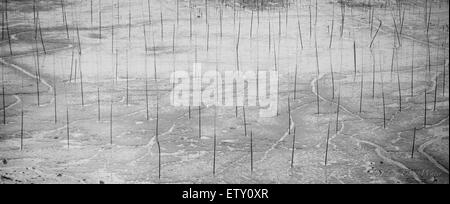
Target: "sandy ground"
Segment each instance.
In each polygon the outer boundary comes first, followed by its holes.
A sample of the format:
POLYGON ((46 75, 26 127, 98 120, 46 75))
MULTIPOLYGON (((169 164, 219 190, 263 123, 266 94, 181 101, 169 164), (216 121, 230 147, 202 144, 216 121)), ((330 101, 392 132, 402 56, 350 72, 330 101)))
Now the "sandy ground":
POLYGON ((0 43, 0 53, 5 94, 0 113, 7 120, 0 119, 0 183, 449 183, 448 56, 448 2, 432 2, 428 36, 424 16, 424 1, 409 1, 402 6, 404 18, 401 34, 397 35, 400 17, 395 3, 383 9, 378 2, 374 3, 374 24, 370 24, 370 8, 355 3, 346 5, 344 29, 341 36, 341 5, 331 1, 318 1, 317 9, 314 1, 291 2, 289 9, 274 6, 258 12, 237 5, 235 12, 230 2, 224 7, 209 0, 207 20, 204 1, 193 1, 191 10, 188 1, 179 1, 178 19, 175 0, 151 0, 149 25, 147 0, 122 1, 119 8, 115 2, 93 0, 91 20, 91 3, 85 0, 66 3, 65 8, 68 24, 67 34, 59 1, 42 1, 38 5, 42 39, 34 26, 32 1, 10 1, 8 16, 11 45, 6 34, 0 43), (201 62, 204 70, 236 70, 235 44, 240 29, 239 65, 242 70, 272 70, 276 67, 280 72, 279 117, 259 118, 258 107, 245 107, 247 129, 253 131, 253 173, 251 169, 250 137, 245 135, 242 106, 235 117, 235 107, 201 107, 202 130, 199 138, 198 107, 175 107, 170 105, 170 73, 174 70, 190 70, 195 61, 201 62), (158 132, 161 149, 161 179, 159 177, 156 125, 157 96, 159 100, 158 132), (217 109, 217 137, 216 172, 213 176, 214 119, 217 109), (294 128, 296 133, 293 169, 291 165, 293 133, 294 128), (330 133, 327 165, 324 164, 328 129, 330 133), (147 80, 148 86, 149 109, 147 114, 145 89, 147 80), (411 159, 414 127, 416 134, 414 155, 411 159), (356 46, 357 65, 355 73, 353 42, 356 46), (23 113, 23 150, 21 145, 22 109, 23 113), (192 38, 190 34, 190 9, 192 13, 192 38), (153 80, 155 63, 158 83, 153 80), (293 101, 288 114, 288 97, 293 101), (222 25, 219 16, 222 7, 223 11, 222 25), (100 30, 99 10, 102 18, 100 30), (320 110, 317 114, 317 97, 320 110), (424 123, 425 109, 428 117, 424 123), (316 41, 318 60, 316 64, 316 41))

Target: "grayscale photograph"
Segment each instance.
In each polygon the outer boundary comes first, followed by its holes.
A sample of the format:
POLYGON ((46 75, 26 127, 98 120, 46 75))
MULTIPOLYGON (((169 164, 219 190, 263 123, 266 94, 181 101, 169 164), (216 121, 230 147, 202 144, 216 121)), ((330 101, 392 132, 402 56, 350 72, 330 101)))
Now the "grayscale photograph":
MULTIPOLYGON (((449 0, 1 0, 0 73, 0 184, 409 184, 449 184, 449 0)), ((179 198, 212 200, 222 198, 270 199, 275 193, 269 189, 229 189, 225 191, 201 191, 189 187, 175 193, 179 198)))

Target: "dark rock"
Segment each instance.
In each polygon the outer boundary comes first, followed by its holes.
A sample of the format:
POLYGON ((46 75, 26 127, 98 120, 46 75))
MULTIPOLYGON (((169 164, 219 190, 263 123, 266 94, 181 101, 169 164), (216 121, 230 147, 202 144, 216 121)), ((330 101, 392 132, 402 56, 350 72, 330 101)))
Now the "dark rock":
POLYGON ((8 162, 7 159, 2 159, 2 161, 3 165, 7 165, 8 162))
POLYGON ((105 182, 100 180, 99 183, 100 184, 105 184, 105 182))

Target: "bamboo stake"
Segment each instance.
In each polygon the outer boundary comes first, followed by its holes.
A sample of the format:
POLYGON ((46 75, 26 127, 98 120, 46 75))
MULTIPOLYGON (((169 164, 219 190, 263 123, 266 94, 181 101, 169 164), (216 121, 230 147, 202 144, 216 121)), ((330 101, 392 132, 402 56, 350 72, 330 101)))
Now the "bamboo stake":
POLYGON ((61 7, 62 13, 63 23, 65 24, 66 34, 67 39, 71 38, 70 37, 69 34, 69 30, 67 21, 67 17, 64 5, 64 0, 61 0, 61 7))
MULTIPOLYGON (((36 9, 37 11, 36 6, 36 0, 33 0, 33 22, 35 35, 34 36, 36 41, 37 39, 37 35, 38 31, 37 20, 36 9)), ((7 10, 7 0, 5 0, 6 3, 5 10, 7 10)))
MULTIPOLYGON (((158 178, 161 179, 161 150, 159 138, 159 94, 157 89, 157 103, 156 114, 157 118, 156 121, 156 139, 158 150, 158 178)), ((158 87, 157 88, 158 90, 158 87)))
POLYGON ((115 59, 116 57, 115 64, 115 77, 117 83, 118 81, 118 70, 119 62, 118 51, 116 48, 115 59))
MULTIPOLYGON (((5 11, 3 10, 1 10, 2 14, 2 22, 1 26, 2 28, 2 32, 1 30, 2 34, 0 35, 2 35, 1 39, 4 40, 5 38, 5 11)), ((3 4, 5 3, 3 2, 2 2, 3 4)))
POLYGON ((129 61, 128 48, 126 51, 126 105, 129 106, 129 61))
POLYGON ((312 37, 312 16, 311 9, 311 5, 309 5, 309 29, 310 33, 309 31, 310 36, 310 40, 312 37))
POLYGON ((179 25, 179 0, 176 0, 176 4, 177 10, 176 15, 177 21, 177 25, 179 25))
POLYGON ((250 154, 251 158, 251 173, 253 174, 254 165, 253 164, 253 131, 251 131, 250 136, 250 146, 251 156, 250 154))
POLYGON ((402 96, 401 87, 400 78, 399 74, 400 74, 398 70, 397 71, 397 77, 398 87, 399 103, 399 110, 401 113, 402 109, 402 96))
POLYGON ((82 71, 81 60, 81 54, 79 57, 79 63, 80 77, 81 93, 81 97, 82 107, 84 107, 84 94, 83 79, 82 71))
MULTIPOLYGON (((445 88, 447 76, 446 75, 446 64, 444 59, 443 72, 443 81, 442 96, 445 97, 445 88)), ((445 56, 445 51, 444 54, 445 56)))
POLYGON ((383 126, 385 130, 386 128, 386 108, 385 99, 384 88, 382 88, 382 94, 383 110, 383 126))
POLYGON ((336 125, 335 127, 336 135, 339 131, 339 122, 340 108, 341 94, 340 87, 339 85, 339 89, 338 100, 336 114, 336 125))
POLYGON ((162 8, 160 14, 161 28, 161 41, 164 41, 164 20, 163 19, 162 8))
POLYGON ((241 107, 243 108, 243 115, 244 129, 244 135, 246 138, 248 134, 247 133, 247 126, 246 117, 245 106, 241 107))
POLYGON ((206 25, 209 25, 208 18, 208 0, 205 0, 205 9, 206 23, 205 21, 206 25))
POLYGON ((22 102, 21 113, 21 129, 20 144, 20 150, 23 151, 23 148, 24 144, 23 146, 24 132, 24 109, 23 104, 22 102))
POLYGON ((6 125, 6 108, 5 91, 4 74, 4 69, 5 69, 3 65, 2 68, 2 97, 3 113, 3 124, 6 125))
POLYGON ((70 126, 69 113, 69 109, 67 105, 66 107, 66 123, 67 139, 67 147, 69 150, 70 146, 70 126))
POLYGON ((214 121, 214 139, 213 144, 214 142, 213 147, 213 176, 215 176, 216 168, 216 154, 217 134, 216 128, 217 116, 217 106, 215 106, 214 121))
MULTIPOLYGON (((396 34, 397 40, 399 44, 400 47, 401 45, 401 41, 397 27, 397 24, 393 15, 392 16, 394 27, 394 33, 396 34)), ((381 26, 381 23, 380 24, 381 26)))
POLYGON ((297 92, 297 80, 298 76, 297 78, 298 74, 298 64, 296 64, 295 72, 294 85, 294 100, 298 99, 296 98, 297 92))
POLYGON ((235 28, 236 22, 236 0, 233 0, 233 28, 235 28))
POLYGON ((111 12, 111 54, 114 54, 114 2, 111 2, 111 7, 112 5, 111 12))
MULTIPOLYGON (((23 151, 23 147, 24 131, 24 104, 22 101, 21 106, 21 123, 20 140, 20 150, 23 151)), ((24 78, 22 74, 21 77, 21 92, 20 96, 22 99, 23 102, 24 85, 24 78)))
POLYGON ((110 90, 112 91, 111 94, 110 109, 110 144, 112 147, 113 141, 113 95, 114 97, 113 92, 115 90, 110 90))
POLYGON ((99 11, 99 15, 98 13, 99 17, 99 26, 98 30, 99 34, 99 39, 101 42, 102 36, 102 13, 100 9, 99 11))
POLYGON ((289 15, 289 8, 290 7, 286 6, 285 15, 285 26, 286 36, 288 36, 288 21, 289 17, 288 19, 289 15))
POLYGON ((199 122, 198 120, 199 123, 199 139, 201 139, 202 133, 202 127, 201 112, 201 101, 199 106, 198 107, 199 120, 198 118, 199 122))
POLYGON ((330 53, 330 71, 331 75, 332 87, 332 98, 334 101, 335 97, 335 85, 334 72, 333 67, 332 54, 331 52, 333 51, 328 52, 330 53))
POLYGON ((74 73, 75 77, 74 80, 76 84, 77 82, 77 77, 78 71, 77 73, 78 67, 78 61, 79 60, 75 59, 75 68, 74 73))
POLYGON ((98 122, 102 121, 101 120, 101 106, 100 93, 100 89, 98 86, 97 91, 97 101, 98 117, 98 122))
POLYGON ((315 50, 316 62, 317 74, 316 78, 317 77, 316 83, 317 97, 316 99, 317 103, 317 114, 320 114, 320 108, 319 91, 319 78, 320 74, 318 73, 320 73, 319 66, 319 59, 318 52, 317 41, 317 37, 315 34, 315 50))
POLYGON ((334 18, 335 14, 334 16, 335 8, 334 10, 335 5, 333 2, 332 20, 331 31, 330 36, 330 40, 329 47, 331 50, 332 46, 333 37, 334 29, 334 18))
POLYGON ((259 27, 260 24, 260 7, 259 0, 255 0, 257 1, 257 23, 259 27))
POLYGON ((396 51, 395 53, 396 49, 395 48, 391 49, 393 50, 392 54, 391 63, 391 79, 392 81, 392 76, 394 69, 394 62, 396 51))
POLYGON ((148 87, 148 65, 147 67, 148 63, 147 56, 145 56, 145 84, 145 88, 146 104, 146 118, 147 120, 151 119, 149 117, 149 104, 148 87))
MULTIPOLYGON (((241 25, 241 17, 239 13, 239 23, 236 46, 236 52, 235 50, 236 56, 236 69, 238 72, 240 71, 239 52, 240 39, 241 25)), ((236 102, 235 111, 235 116, 237 119, 238 115, 238 107, 236 102)), ((234 86, 238 87, 237 86, 237 82, 234 82, 234 86)), ((236 94, 237 96, 237 91, 239 90, 236 90, 236 94)))
POLYGON ((294 126, 294 132, 292 146, 291 161, 291 169, 294 168, 294 164, 295 148, 296 133, 296 129, 294 126))
POLYGON ((330 122, 328 125, 327 137, 326 142, 326 146, 325 159, 325 163, 324 161, 325 165, 325 169, 327 167, 328 159, 328 150, 329 146, 330 132, 330 122))
POLYGON ((376 60, 374 55, 372 51, 371 50, 372 56, 372 99, 376 98, 375 97, 375 71, 376 63, 375 65, 376 61, 375 63, 376 60))
POLYGON ((93 0, 90 0, 90 17, 91 27, 93 24, 93 0))
POLYGON ((316 0, 315 3, 315 24, 314 22, 315 28, 317 26, 318 14, 318 1, 316 0))
MULTIPOLYGON (((128 39, 130 43, 131 41, 131 32, 132 20, 131 7, 130 9, 129 7, 128 16, 128 39)), ((130 5, 128 6, 130 7, 130 5)))
POLYGON ((209 51, 209 47, 210 33, 210 26, 211 25, 207 24, 207 38, 206 43, 207 41, 206 46, 207 51, 209 51))
POLYGON ((303 51, 303 43, 302 34, 300 20, 299 16, 297 14, 297 19, 298 17, 297 21, 298 31, 300 40, 300 44, 303 51))
POLYGON ((374 41, 377 36, 378 33, 382 25, 382 21, 380 19, 379 23, 380 21, 379 27, 378 27, 376 32, 372 39, 369 47, 372 48, 373 44, 374 41))
POLYGON ((288 125, 288 133, 290 136, 291 132, 291 107, 290 100, 290 96, 288 96, 288 122, 289 120, 288 125))
POLYGON ((9 48, 10 52, 10 55, 13 56, 12 45, 10 33, 8 17, 8 0, 5 0, 5 12, 6 28, 8 39, 9 48))
POLYGON ((373 37, 373 19, 374 13, 374 9, 373 6, 371 10, 369 10, 369 16, 370 32, 370 36, 373 37))
POLYGON ((56 82, 56 78, 55 63, 55 59, 53 56, 53 79, 54 83, 53 87, 54 101, 54 121, 56 125, 57 122, 57 90, 56 86, 57 86, 56 82))
POLYGON ((268 43, 269 41, 268 45, 269 49, 268 49, 270 54, 271 50, 271 26, 270 17, 269 19, 269 23, 268 21, 269 27, 268 28, 269 34, 268 34, 269 36, 268 43))
POLYGON ((415 126, 413 133, 413 140, 411 154, 411 158, 414 158, 415 145, 416 139, 416 128, 415 126))
POLYGON ((151 7, 150 0, 147 0, 148 15, 149 24, 151 24, 151 7))
POLYGON ((359 112, 361 115, 362 111, 363 96, 363 92, 364 78, 364 73, 362 70, 361 75, 361 81, 360 85, 361 83, 360 88, 361 86, 360 93, 360 103, 359 112))
POLYGON ((250 30, 250 40, 252 38, 253 32, 253 20, 254 12, 252 9, 251 13, 251 17, 250 30))
POLYGON ((120 25, 120 2, 121 1, 117 0, 116 5, 117 3, 117 24, 120 25))
POLYGON ((189 27, 190 31, 190 40, 192 40, 192 6, 191 2, 192 4, 191 0, 189 0, 189 23, 190 29, 189 27))
POLYGON ((239 23, 237 39, 236 48, 236 63, 237 71, 240 71, 239 54, 240 39, 241 27, 241 19, 239 15, 239 23))
POLYGON ((282 31, 281 28, 281 12, 279 9, 278 15, 279 13, 278 18, 279 16, 278 29, 279 33, 278 31, 278 37, 281 38, 282 31))
POLYGON ((37 94, 37 98, 38 108, 40 105, 40 94, 39 85, 40 81, 39 70, 39 57, 37 53, 36 52, 36 57, 37 61, 36 59, 37 64, 36 77, 35 75, 36 81, 36 86, 37 94))
POLYGON ((424 98, 424 128, 426 128, 427 124, 427 89, 425 89, 424 98))
POLYGON ((223 34, 223 10, 221 5, 220 12, 220 17, 219 22, 220 20, 219 24, 220 22, 220 36, 222 40, 223 34))
POLYGON ((410 88, 411 90, 410 97, 413 97, 414 95, 414 40, 413 42, 412 52, 411 65, 411 88, 410 88))
POLYGON ((78 44, 79 50, 79 54, 80 56, 82 52, 81 49, 81 41, 80 37, 78 23, 76 29, 77 27, 77 34, 78 44))
POLYGON ((438 84, 438 75, 437 71, 438 72, 436 68, 436 77, 435 81, 434 94, 433 110, 434 111, 436 111, 437 102, 437 98, 438 84))
POLYGON ((343 3, 341 6, 341 33, 340 37, 342 38, 343 37, 345 22, 345 6, 343 3))
POLYGON ((356 41, 354 41, 353 44, 353 53, 354 69, 354 74, 356 77, 357 69, 357 62, 356 47, 356 41))

